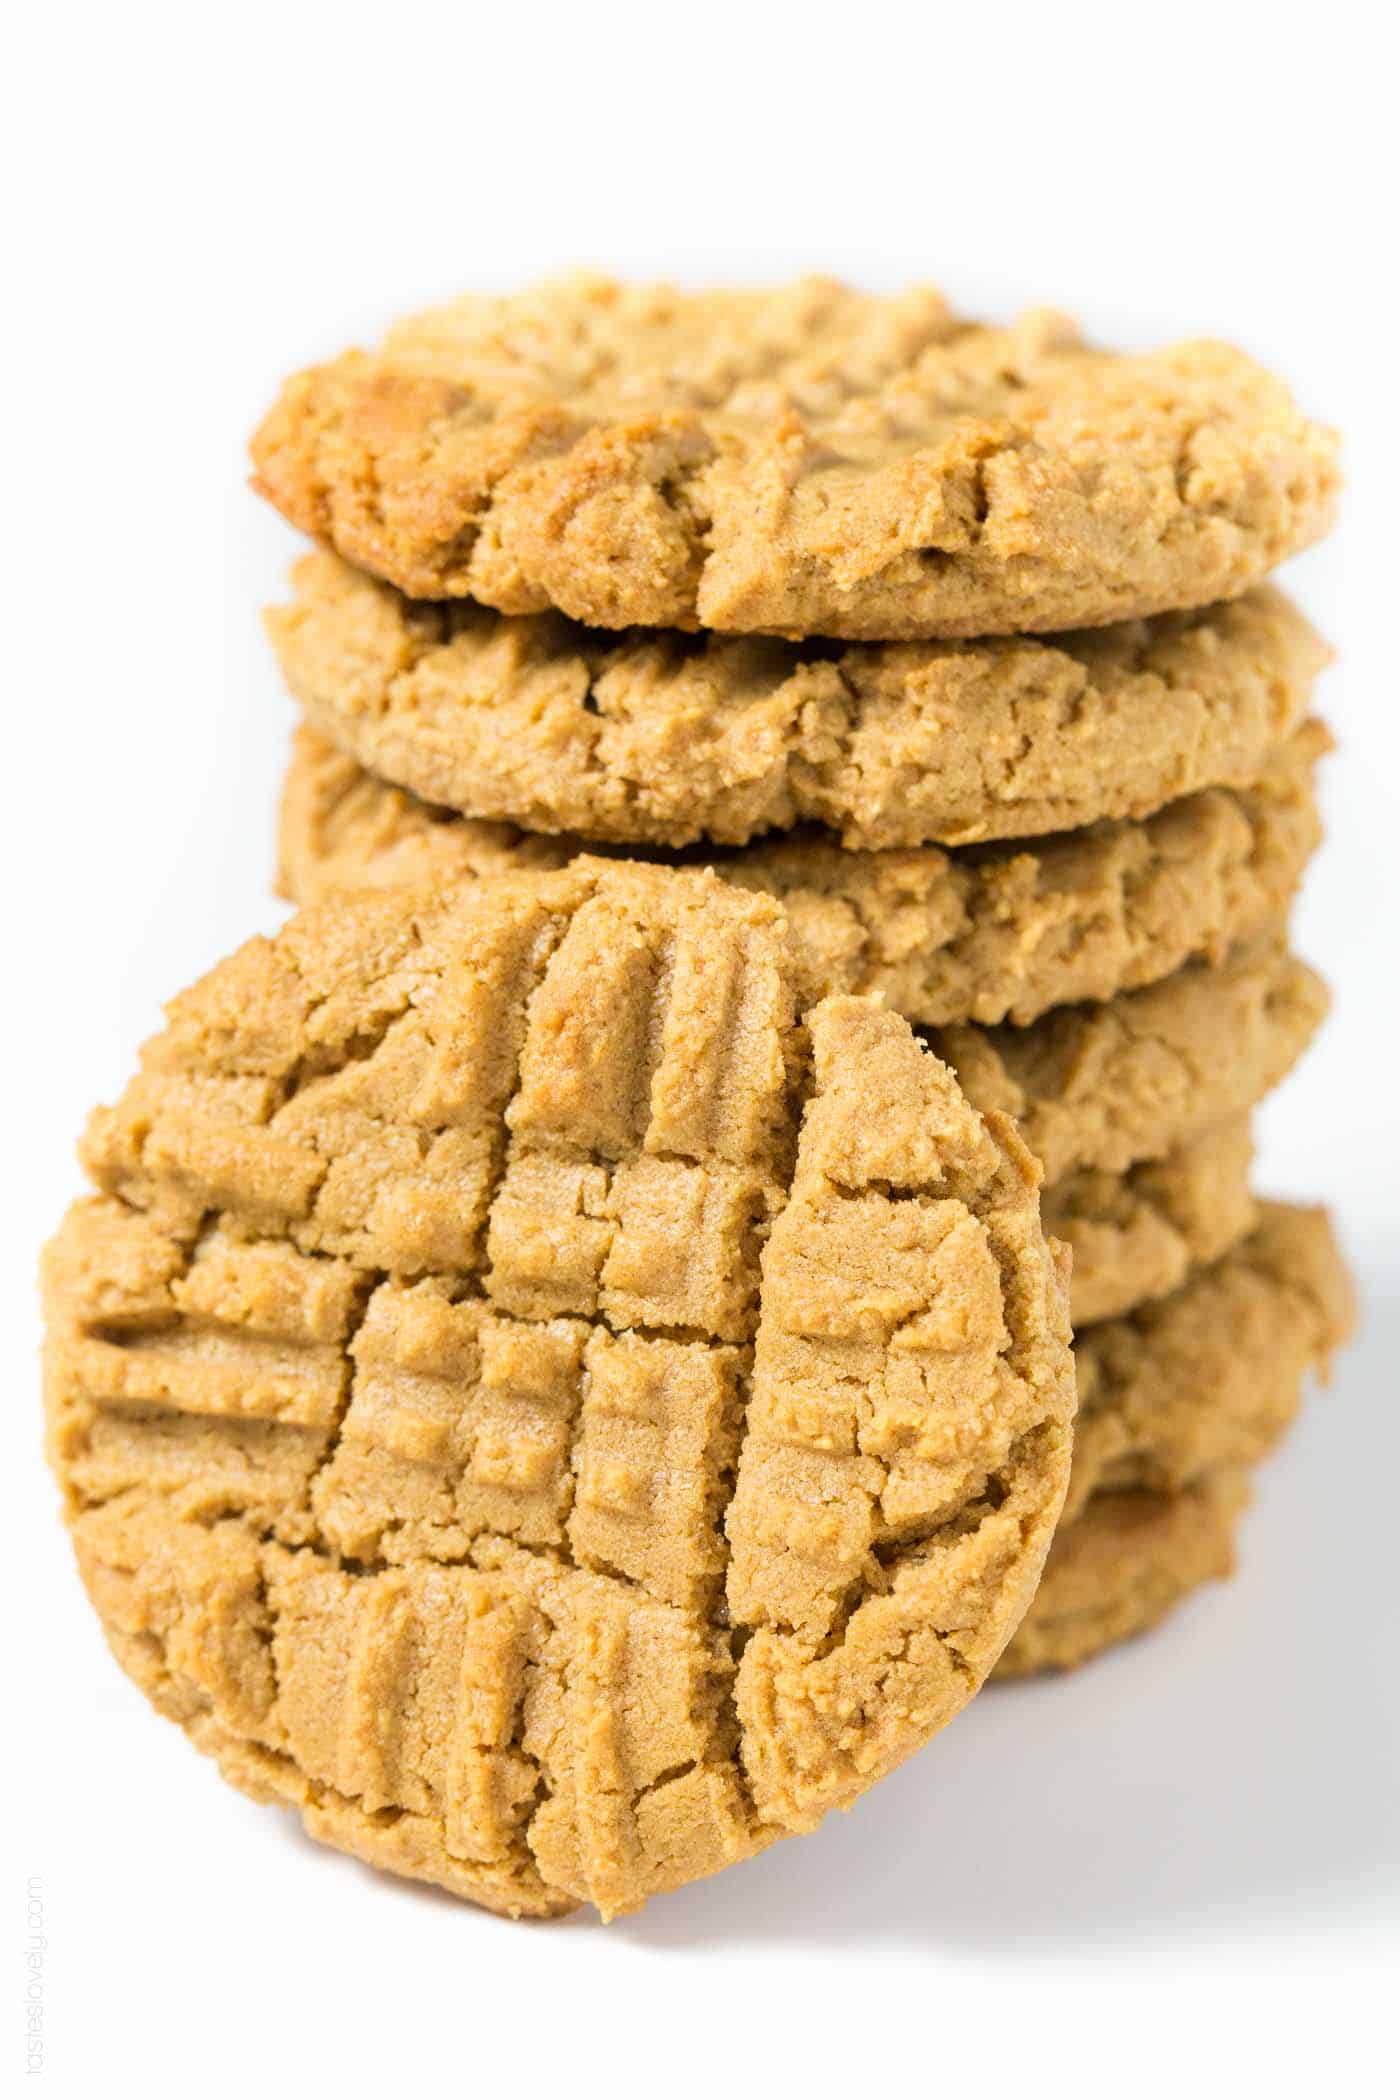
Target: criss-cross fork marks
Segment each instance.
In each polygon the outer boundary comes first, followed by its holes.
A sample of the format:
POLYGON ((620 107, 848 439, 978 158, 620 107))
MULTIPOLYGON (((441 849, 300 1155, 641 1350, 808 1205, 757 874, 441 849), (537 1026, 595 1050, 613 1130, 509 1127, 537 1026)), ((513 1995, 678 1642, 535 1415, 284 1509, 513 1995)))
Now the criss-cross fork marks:
POLYGON ((241 1240, 217 1226, 186 1244, 119 1199, 98 1197, 74 1208, 50 1256, 49 1295, 53 1308, 49 1394, 51 1440, 65 1481, 80 1504, 99 1504, 136 1489, 154 1490, 190 1519, 210 1519, 235 1510, 268 1533, 295 1541, 310 1536, 309 1494, 348 1398, 351 1371, 345 1352, 371 1282, 346 1261, 302 1256, 286 1242, 241 1240))
POLYGON ((537 1324, 499 1317, 475 1301, 453 1306, 433 1284, 382 1287, 356 1340, 353 1395, 336 1454, 316 1485, 315 1504, 321 1532, 337 1550, 356 1561, 466 1558, 482 1534, 565 1554, 579 1567, 624 1575, 664 1602, 700 1609, 711 1602, 724 1571, 719 1520, 737 1453, 745 1354, 734 1348, 624 1334, 565 1318, 537 1324))
POLYGON ((994 1137, 901 1021, 852 1001, 817 1009, 807 1069, 779 907, 712 881, 589 864, 432 906, 392 898, 302 922, 237 958, 180 1004, 120 1107, 95 1118, 87 1154, 104 1195, 75 1210, 51 1260, 53 1435, 89 1580, 124 1659, 243 1782, 294 1800, 359 1850, 409 1845, 421 1871, 509 1908, 554 1908, 569 1895, 618 1909, 810 1821, 932 1730, 984 1675, 1047 1539, 1067 1467, 1068 1356, 1028 1174, 1012 1139, 994 1137))

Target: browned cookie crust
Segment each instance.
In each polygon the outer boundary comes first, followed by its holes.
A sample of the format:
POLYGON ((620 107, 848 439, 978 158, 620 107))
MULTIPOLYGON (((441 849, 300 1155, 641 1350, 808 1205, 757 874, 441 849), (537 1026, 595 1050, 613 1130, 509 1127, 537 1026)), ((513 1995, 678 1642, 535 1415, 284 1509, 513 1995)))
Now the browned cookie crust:
POLYGON ((366 898, 297 916, 274 941, 255 940, 177 1001, 120 1104, 93 1117, 84 1152, 99 1193, 74 1207, 47 1258, 49 1437, 86 1582, 121 1662, 240 1786, 299 1807, 315 1835, 503 1911, 547 1915, 588 1899, 609 1914, 726 1864, 846 1803, 953 1717, 994 1665, 1036 1586, 1069 1479, 1073 1378, 1063 1277, 1040 1229, 1034 1167, 1011 1126, 970 1109, 948 1071, 893 1013, 847 998, 799 1013, 797 973, 779 906, 704 875, 581 861, 452 894, 366 898))
POLYGON ((399 323, 376 353, 352 352, 292 379, 252 442, 257 485, 288 517, 359 565, 422 597, 471 597, 512 614, 555 607, 585 623, 877 638, 1034 631, 1105 622, 1234 596, 1329 526, 1338 480, 1335 439, 1302 416, 1281 384, 1234 348, 1203 341, 1135 357, 1089 349, 1063 317, 1039 313, 998 329, 959 319, 932 288, 873 298, 818 278, 767 291, 682 294, 669 287, 578 279, 503 298, 472 297, 399 323))
POLYGON ((1231 604, 1055 638, 843 647, 654 634, 598 635, 556 618, 510 619, 472 607, 416 604, 322 552, 297 564, 292 601, 268 612, 268 628, 287 682, 315 729, 380 777, 460 814, 614 842, 682 846, 704 839, 732 844, 807 821, 827 826, 850 848, 960 843, 1043 834, 1150 812, 1201 787, 1252 783, 1272 749, 1303 721, 1328 650, 1302 616, 1280 593, 1264 587, 1231 604))
POLYGON ((1075 1330, 1117 1316, 1175 1291, 1192 1271, 1215 1262, 1254 1229, 1259 1209, 1248 1188, 1252 1149, 1248 1116, 1239 1116, 1159 1159, 1142 1161, 1122 1175, 1083 1168, 1050 1185, 1042 1195, 1042 1216, 1046 1231, 1069 1248, 1072 1257, 1071 1310, 1075 1330))
MULTIPOLYGON (((1198 954, 1213 955, 1283 917, 1321 832, 1312 777, 1329 735, 1312 720, 1274 753, 1249 789, 1202 791, 1141 822, 1112 823, 1030 846, 847 853, 822 836, 806 836, 705 856, 727 880, 770 892, 783 902, 814 990, 876 994, 915 1022, 1031 1020, 1053 1005, 1100 998, 1164 977, 1198 954)), ((295 739, 279 825, 279 875, 284 893, 298 903, 317 902, 346 890, 471 879, 509 867, 563 864, 573 846, 473 820, 454 819, 371 777, 306 728, 295 739)))
POLYGON ((1237 1526, 1249 1499, 1250 1476, 1246 1468, 1227 1468, 1172 1492, 1125 1491, 1096 1495, 1078 1519, 1058 1532, 1037 1596, 996 1668, 997 1679, 1016 1678, 1044 1670, 1073 1668, 1113 1646, 1154 1627, 1193 1592, 1209 1582, 1228 1578, 1235 1571, 1237 1526))
POLYGON ((1121 1318, 1091 1326, 1075 1338, 1079 1401, 1073 1467, 1064 1520, 1073 1524, 1095 1493, 1122 1488, 1173 1491, 1224 1466, 1252 1464, 1266 1454, 1293 1420, 1308 1370, 1326 1371, 1331 1356, 1351 1332, 1355 1312, 1352 1285, 1325 1211, 1266 1202, 1253 1234, 1211 1267, 1197 1272, 1173 1295, 1121 1318))

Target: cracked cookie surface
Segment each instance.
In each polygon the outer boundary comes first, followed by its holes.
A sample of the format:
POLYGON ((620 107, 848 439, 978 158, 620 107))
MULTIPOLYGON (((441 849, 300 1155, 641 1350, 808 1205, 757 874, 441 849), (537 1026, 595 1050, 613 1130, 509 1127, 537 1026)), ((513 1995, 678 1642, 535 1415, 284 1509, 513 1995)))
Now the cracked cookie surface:
POLYGON ((48 1434, 85 1580, 120 1662, 239 1786, 300 1808, 314 1835, 505 1912, 549 1915, 588 1899, 609 1915, 739 1858, 849 1802, 956 1713, 992 1668, 1033 1593, 1069 1480, 1073 1382, 1062 1266, 1039 1227, 1036 1168, 1009 1124, 977 1113, 901 1018, 847 997, 804 1010, 781 908, 705 875, 581 861, 457 893, 377 896, 302 914, 176 999, 122 1101, 92 1117, 84 1157, 99 1192, 74 1207, 46 1258, 48 1434))
POLYGON ((807 821, 827 827, 848 847, 891 847, 1040 835, 1108 819, 1141 816, 1204 786, 1249 784, 1304 717, 1329 651, 1295 606, 1271 587, 1198 612, 1048 638, 850 647, 648 633, 598 634, 556 618, 510 619, 473 607, 415 603, 321 551, 296 564, 291 601, 268 611, 267 626, 286 681, 313 727, 380 777, 463 815, 602 841, 682 846, 704 839, 732 845, 807 821))
MULTIPOLYGON (((1123 821, 1025 846, 844 852, 824 836, 799 835, 704 857, 726 880, 774 894, 783 904, 813 997, 836 991, 877 995, 914 1022, 1030 1022, 1052 1006, 1097 999, 1165 977, 1197 955, 1221 957, 1230 945, 1283 918, 1320 834, 1313 773, 1330 740, 1323 724, 1310 720, 1268 758, 1258 780, 1246 788, 1203 790, 1141 822, 1123 821)), ((451 816, 381 782, 304 728, 295 737, 279 828, 279 879, 284 895, 302 904, 360 889, 473 880, 509 868, 564 864, 580 846, 451 816)))
MULTIPOLYGON (((1161 1157, 1253 1106, 1288 1074, 1326 1016, 1329 994, 1317 973, 1287 951, 1277 930, 1240 942, 1218 961, 1196 960, 1160 980, 1100 1001, 1052 1008, 1024 1026, 950 1023, 930 1027, 929 1039, 980 1109, 998 1108, 1017 1120, 1053 1184, 1083 1168, 1119 1176, 1140 1161, 1161 1157)), ((718 865, 731 882, 738 863, 784 900, 799 975, 817 996, 834 989, 877 993, 917 1021, 933 1006, 980 998, 994 1009, 1005 1001, 990 973, 979 992, 968 987, 967 960, 989 952, 972 931, 941 963, 921 914, 912 937, 871 916, 866 944, 836 936, 833 917, 819 915, 809 886, 781 889, 773 869, 788 866, 788 847, 766 861, 764 848, 718 865)), ((356 891, 349 874, 385 853, 385 867, 425 874, 417 825, 422 813, 323 750, 302 748, 290 783, 282 830, 284 891, 295 899, 356 891)), ((1273 779, 1284 810, 1278 825, 1256 813, 1259 843, 1253 864, 1274 855, 1264 840, 1311 835, 1312 817, 1297 807, 1295 767, 1321 748, 1327 733, 1309 724, 1273 779)), ((474 877, 495 873, 516 849, 511 835, 495 827, 467 826, 474 877)), ((432 880, 462 879, 455 853, 450 866, 431 860, 432 880)), ((1016 1002, 1021 1013, 1038 998, 1023 985, 1016 1002)), ((530 840, 526 855, 551 852, 548 841, 530 840)), ((1108 1200, 1100 1187, 1092 1211, 1102 1217, 1108 1200)), ((1028 980, 1045 987, 1047 963, 1028 980)), ((838 867, 858 857, 831 853, 838 867)))
POLYGON ((252 441, 257 486, 289 518, 361 566, 422 597, 470 597, 513 614, 554 607, 597 628, 635 625, 876 638, 1024 632, 1093 624, 1233 597, 1330 525, 1338 481, 1335 439, 1300 413, 1283 385, 1235 348, 1205 341, 1132 356, 1089 348, 1063 317, 1034 312, 1000 329, 960 319, 931 287, 875 298, 818 278, 767 290, 683 294, 670 287, 575 278, 508 297, 469 297, 398 323, 375 352, 353 351, 291 379, 252 441))

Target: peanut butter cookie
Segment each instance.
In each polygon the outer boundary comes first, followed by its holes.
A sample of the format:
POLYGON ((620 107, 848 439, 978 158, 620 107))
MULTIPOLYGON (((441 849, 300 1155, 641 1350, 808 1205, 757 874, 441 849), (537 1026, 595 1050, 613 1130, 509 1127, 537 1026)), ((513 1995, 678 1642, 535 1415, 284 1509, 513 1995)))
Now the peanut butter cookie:
POLYGON ((1033 1595, 1069 1480, 1073 1381, 1062 1265, 1041 1234, 1035 1165, 1004 1118, 979 1115, 903 1020, 871 1003, 838 997, 805 1011, 781 906, 708 875, 584 860, 455 892, 367 897, 300 915, 177 998, 120 1104, 93 1117, 84 1154, 98 1191, 72 1210, 46 1260, 50 1442, 86 1583, 121 1663, 240 1787, 299 1808, 316 1836, 505 1912, 551 1915, 587 1899, 608 1915, 740 1858, 846 1804, 952 1718, 989 1673, 1033 1595))
POLYGON ((817 278, 770 290, 683 294, 670 287, 577 279, 502 298, 470 297, 399 323, 376 352, 351 352, 293 378, 252 442, 257 486, 292 520, 361 566, 422 597, 471 597, 512 614, 554 607, 595 627, 641 625, 866 638, 952 636, 1090 625, 1232 597, 1328 528, 1338 482, 1335 439, 1301 415, 1284 386, 1236 349, 1200 340, 1142 356, 1091 349, 1063 317, 1034 312, 1001 329, 958 318, 932 288, 875 298, 817 278))
POLYGON ((1070 1495, 1036 1598, 996 1669, 1000 1678, 1073 1666, 1157 1623, 1196 1587, 1234 1572, 1234 1536, 1253 1469, 1289 1428, 1307 1371, 1326 1375, 1332 1353, 1347 1339, 1355 1320, 1352 1286, 1323 1211, 1264 1204, 1259 1228, 1243 1247, 1193 1278, 1164 1304, 1078 1335, 1075 1351, 1081 1403, 1070 1495))
POLYGON ((554 617, 511 620, 475 607, 416 604, 322 552, 297 564, 290 603, 270 610, 266 622, 285 677, 312 727, 381 778, 461 814, 624 844, 738 843, 806 821, 829 827, 847 847, 880 848, 1040 835, 1112 818, 1139 817, 1204 786, 1251 784, 1273 749, 1303 721, 1328 649, 1294 606, 1271 588, 1207 610, 1050 638, 847 648, 657 634, 598 635, 554 617))

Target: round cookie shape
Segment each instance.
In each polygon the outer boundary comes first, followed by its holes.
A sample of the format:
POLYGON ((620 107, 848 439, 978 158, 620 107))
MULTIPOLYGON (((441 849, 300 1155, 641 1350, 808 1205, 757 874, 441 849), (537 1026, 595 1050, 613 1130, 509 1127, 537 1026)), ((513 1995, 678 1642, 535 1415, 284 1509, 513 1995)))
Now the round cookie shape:
POLYGON ((1108 818, 1140 817, 1200 787, 1253 782, 1271 750, 1302 722, 1328 649, 1294 606, 1268 586, 1230 604, 1055 637, 871 646, 588 631, 557 617, 509 618, 473 606, 415 603, 321 550, 296 565, 291 602, 268 611, 267 626, 287 683, 314 728, 381 778, 464 815, 628 845, 736 844, 808 821, 830 828, 848 848, 963 844, 1067 830, 1108 818))
MULTIPOLYGON (((1167 976, 1198 955, 1214 956, 1283 918, 1321 832, 1313 776, 1330 739, 1313 719, 1273 752, 1250 787, 1202 790, 1139 822, 1126 820, 1026 845, 843 851, 826 835, 798 835, 705 856, 726 880, 771 893, 783 903, 813 996, 839 991, 880 997, 915 1023, 1031 1021, 1053 1006, 1102 999, 1167 976)), ((474 880, 508 866, 561 865, 581 847, 434 809, 371 775, 305 727, 297 733, 283 797, 279 836, 279 878, 284 894, 297 903, 319 902, 347 890, 474 880)))
POLYGON ((550 1915, 587 1899, 608 1915, 740 1858, 846 1804, 954 1716, 990 1671, 1034 1592, 1068 1483, 1074 1393, 1063 1270, 1040 1228, 1036 1168, 1008 1123, 978 1114, 904 1021, 868 1002, 838 997, 803 1012, 781 908, 707 875, 583 861, 450 894, 393 893, 301 914, 177 998, 121 1102, 93 1116, 84 1155, 98 1192, 72 1210, 46 1260, 50 1442, 86 1583, 121 1662, 241 1787, 300 1808, 313 1834, 505 1912, 550 1915))
POLYGON ((670 287, 578 279, 500 298, 469 297, 398 323, 375 352, 353 351, 293 378, 253 439, 256 485, 286 516, 360 566, 421 597, 470 597, 511 614, 555 608, 586 624, 876 639, 1029 632, 1106 622, 1233 597, 1329 526, 1339 479, 1335 438, 1303 417, 1283 385, 1234 348, 1206 341, 1130 356, 1089 348, 1063 317, 1033 312, 1000 329, 959 318, 931 287, 877 298, 816 278, 769 290, 683 294, 670 287))

